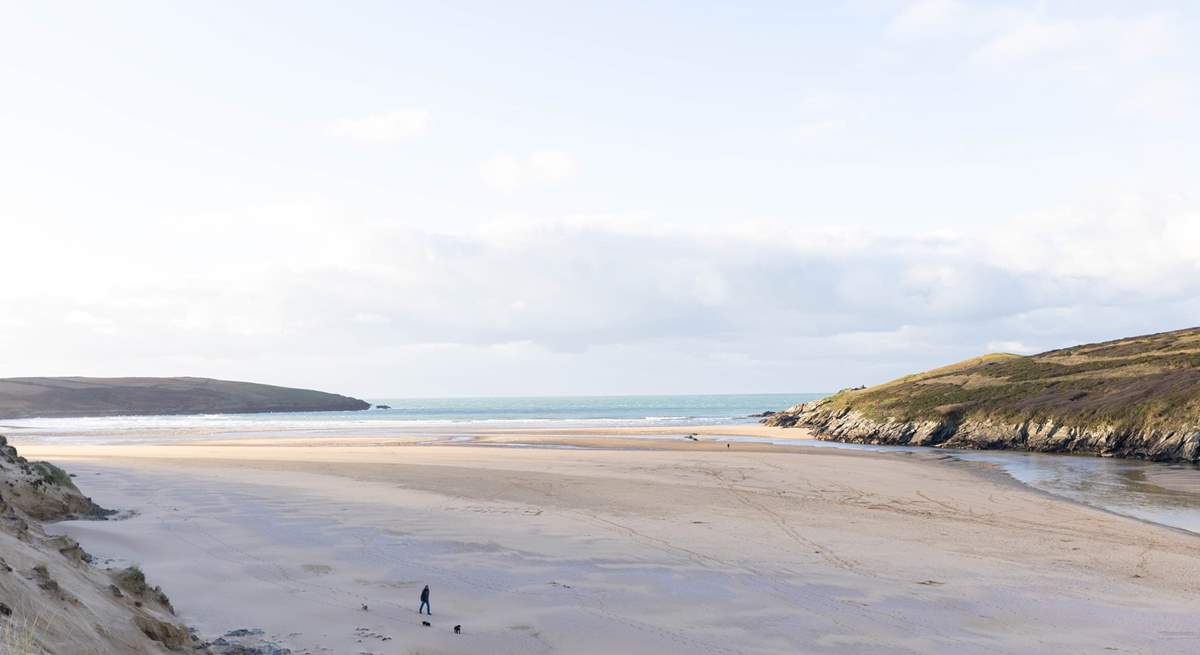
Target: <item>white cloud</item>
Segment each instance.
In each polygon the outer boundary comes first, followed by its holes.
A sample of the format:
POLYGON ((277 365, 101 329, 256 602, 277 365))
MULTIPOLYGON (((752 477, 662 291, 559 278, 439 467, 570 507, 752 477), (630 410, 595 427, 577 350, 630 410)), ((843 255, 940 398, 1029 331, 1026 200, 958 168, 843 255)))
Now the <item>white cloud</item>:
POLYGON ((821 140, 838 132, 844 126, 840 120, 818 120, 797 125, 789 130, 788 135, 793 142, 802 145, 821 140))
MULTIPOLYGON (((237 41, 236 50, 198 62, 193 54, 212 37, 157 11, 150 27, 118 21, 96 26, 171 37, 154 66, 72 66, 90 48, 50 12, 9 19, 12 51, 46 50, 55 56, 30 58, 6 89, 23 101, 6 105, 0 127, 0 231, 7 246, 0 260, 0 366, 14 372, 208 372, 231 366, 251 377, 358 373, 354 364, 421 362, 413 386, 434 370, 448 381, 484 371, 501 351, 577 391, 556 369, 587 363, 574 379, 587 381, 628 363, 639 379, 689 380, 711 352, 782 380, 867 370, 910 353, 945 359, 978 351, 990 341, 1017 341, 1036 348, 1172 325, 1197 317, 1196 207, 1078 203, 1001 223, 1000 214, 1129 187, 1157 197, 1194 188, 1198 66, 1195 3, 1016 0, 851 0, 855 9, 829 2, 802 22, 787 8, 766 9, 730 37, 771 61, 750 72, 675 19, 662 22, 671 53, 628 20, 614 37, 632 49, 595 67, 588 40, 565 33, 559 59, 588 69, 577 85, 531 88, 521 67, 482 67, 467 57, 427 57, 411 100, 379 105, 381 71, 411 64, 414 44, 381 32, 356 32, 362 46, 338 49, 343 78, 318 89, 294 68, 312 54, 306 40, 237 41), (166 69, 187 71, 190 94, 146 82, 166 69), (615 87, 638 92, 633 105, 603 92, 615 87), (933 224, 957 224, 955 233, 919 233, 933 224), (444 130, 442 108, 453 108, 454 130, 444 130), (562 216, 578 212, 629 211, 629 215, 562 216), (260 93, 243 92, 265 78, 274 82, 260 93), (491 89, 464 102, 462 89, 491 89), (794 38, 770 39, 781 23, 794 38), (782 218, 738 223, 744 215, 782 218)), ((483 47, 450 21, 430 20, 431 38, 454 52, 483 47)), ((383 389, 402 367, 373 372, 383 389)), ((513 367, 514 382, 542 384, 513 367)), ((512 44, 489 32, 496 53, 512 44)), ((97 39, 128 42, 111 30, 97 39)))
POLYGON ((1194 246, 1200 242, 1200 209, 1181 202, 1151 202, 1135 197, 1126 197, 1108 203, 1038 212, 1010 221, 987 237, 988 248, 979 254, 985 261, 1019 275, 1034 275, 1044 280, 1038 295, 1054 294, 1080 302, 1146 302, 1186 296, 1200 290, 1200 252, 1194 246))
POLYGON ((1038 350, 1029 346, 1019 341, 992 341, 987 343, 986 347, 986 351, 990 353, 997 352, 1001 353, 1024 354, 1033 354, 1038 350))
POLYGON ((1029 59, 1043 54, 1066 51, 1081 45, 1087 36, 1087 31, 1079 24, 1067 21, 1055 22, 1031 19, 1011 29, 1005 30, 994 36, 976 52, 976 57, 981 60, 995 64, 1008 63, 1029 59))
POLYGON ((574 159, 567 153, 559 151, 539 151, 531 154, 528 159, 528 167, 531 177, 538 181, 557 181, 565 179, 574 174, 575 168, 574 159))
POLYGON ((1136 86, 1121 102, 1121 108, 1128 114, 1162 121, 1189 119, 1199 112, 1196 91, 1191 84, 1179 79, 1162 78, 1147 81, 1136 86))
POLYGON ((968 45, 966 52, 971 61, 994 67, 1004 67, 1050 61, 1076 68, 1097 68, 1134 63, 1159 57, 1175 49, 1177 37, 1170 20, 1159 13, 1110 16, 1052 14, 1046 5, 1035 3, 992 4, 959 0, 913 0, 895 14, 887 27, 888 35, 910 41, 933 38, 955 38, 965 40, 968 45))
POLYGON ((1060 90, 1046 100, 1051 110, 1083 92, 1089 111, 1108 112, 1158 121, 1180 121, 1190 117, 1197 102, 1197 91, 1190 78, 1180 71, 1178 54, 1184 50, 1176 25, 1178 18, 1145 10, 1144 6, 1128 5, 1122 13, 1083 11, 1062 5, 1029 2, 1003 3, 967 2, 963 0, 914 0, 895 13, 886 30, 895 46, 925 46, 941 49, 949 61, 962 61, 968 71, 999 74, 1025 88, 1042 88, 1045 83, 1059 84, 1060 90))
POLYGON ((959 0, 916 0, 906 6, 900 13, 895 16, 889 25, 888 31, 895 35, 906 37, 922 36, 956 31, 967 14, 968 10, 959 0))
POLYGON ((507 154, 497 154, 479 164, 479 170, 485 184, 494 189, 506 193, 511 193, 524 186, 557 182, 571 177, 575 171, 575 161, 569 153, 558 151, 536 151, 524 157, 507 154))
POLYGON ((111 319, 82 310, 70 310, 65 315, 63 319, 67 325, 86 328, 101 334, 116 334, 116 323, 111 319))
POLYGON ((525 167, 522 161, 512 155, 498 154, 493 156, 479 165, 480 173, 486 185, 494 189, 508 193, 515 191, 521 184, 523 180, 525 167))
POLYGON ((724 353, 782 349, 794 338, 831 339, 841 334, 962 326, 962 349, 979 348, 981 332, 996 341, 1049 342, 1044 333, 1004 325, 1065 307, 1088 313, 1123 307, 1150 320, 1168 321, 1147 302, 1164 306, 1200 297, 1200 208, 1183 203, 1154 204, 1134 199, 1033 214, 984 232, 932 235, 810 229, 800 232, 785 223, 732 224, 704 229, 647 218, 603 216, 501 224, 453 235, 357 221, 311 209, 305 229, 280 231, 272 208, 247 213, 216 231, 177 232, 179 225, 161 226, 143 235, 158 248, 135 268, 111 269, 101 264, 128 245, 99 229, 83 235, 98 247, 75 254, 98 286, 121 291, 102 296, 85 311, 76 308, 70 290, 31 281, 35 291, 0 289, 0 301, 24 298, 5 332, 18 336, 38 326, 39 342, 90 358, 87 334, 106 333, 105 348, 117 352, 150 349, 223 352, 240 349, 314 352, 356 344, 442 343, 484 345, 520 342, 569 353, 607 345, 695 339, 723 344, 724 353), (66 332, 56 333, 45 319, 56 312, 66 332), (211 267, 212 252, 222 252, 222 266, 211 267), (120 335, 110 318, 121 317, 120 335))
POLYGON ((1088 68, 1112 67, 1154 58, 1171 51, 1175 35, 1163 17, 1156 15, 1122 18, 1054 19, 1037 12, 1027 12, 1014 21, 1001 21, 998 27, 973 55, 974 61, 999 66, 1050 60, 1088 68))
POLYGON ((354 315, 354 321, 363 324, 383 325, 391 322, 391 318, 372 312, 359 312, 354 315))
POLYGON ((1124 59, 1133 61, 1156 57, 1173 51, 1177 43, 1177 36, 1169 20, 1162 15, 1151 15, 1132 21, 1110 25, 1109 29, 1115 34, 1118 54, 1124 59))
MULTIPOLYGON (((802 228, 786 220, 699 225, 640 214, 498 221, 457 231, 407 228, 394 221, 354 218, 336 206, 300 202, 144 224, 123 231, 103 222, 79 222, 70 230, 73 241, 88 246, 68 251, 76 276, 28 276, 39 256, 0 258, 0 279, 22 279, 22 285, 0 285, 0 303, 11 309, 0 324, 0 338, 11 347, 2 365, 9 374, 157 374, 176 372, 400 393, 583 392, 831 388, 875 381, 989 350, 989 342, 1018 342, 1030 350, 1185 326, 1200 313, 1200 204, 1135 197, 1035 212, 985 229, 924 233, 844 227, 802 228), (610 373, 619 365, 637 384, 625 388, 610 373), (76 287, 86 277, 86 294, 76 287)), ((23 240, 55 253, 62 227, 24 223, 23 240)))
POLYGON ((413 140, 426 134, 429 126, 429 112, 424 109, 408 108, 356 118, 344 118, 333 122, 326 128, 329 135, 366 143, 395 143, 413 140))
POLYGON ((785 137, 793 143, 799 145, 808 145, 830 141, 832 136, 854 132, 849 127, 856 126, 880 103, 880 99, 866 92, 852 95, 828 90, 813 90, 807 92, 796 102, 793 110, 795 123, 785 130, 785 137))

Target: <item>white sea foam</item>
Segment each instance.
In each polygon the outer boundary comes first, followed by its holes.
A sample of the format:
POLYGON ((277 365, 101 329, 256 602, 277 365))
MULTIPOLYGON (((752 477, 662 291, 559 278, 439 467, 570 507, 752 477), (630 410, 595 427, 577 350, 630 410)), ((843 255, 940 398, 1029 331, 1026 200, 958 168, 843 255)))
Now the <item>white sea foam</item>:
POLYGON ((375 404, 391 407, 353 412, 315 412, 244 414, 221 414, 8 419, 0 422, 0 431, 20 441, 35 442, 115 443, 229 438, 243 436, 360 436, 417 434, 446 435, 469 433, 474 428, 554 428, 587 427, 690 426, 750 421, 749 414, 785 407, 821 394, 770 394, 762 395, 478 398, 472 399, 380 399, 375 404))

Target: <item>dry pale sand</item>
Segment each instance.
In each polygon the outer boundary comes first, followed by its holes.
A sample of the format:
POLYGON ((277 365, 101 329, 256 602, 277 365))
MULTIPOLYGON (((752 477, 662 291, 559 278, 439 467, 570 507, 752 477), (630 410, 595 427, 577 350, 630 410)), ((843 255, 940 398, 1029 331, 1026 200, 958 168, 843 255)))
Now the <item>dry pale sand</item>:
POLYGON ((141 512, 127 521, 60 525, 97 555, 137 560, 171 595, 183 618, 207 631, 259 626, 306 653, 1127 653, 1194 653, 1200 651, 1200 542, 1197 537, 1062 501, 1019 486, 998 473, 939 456, 871 453, 759 444, 618 439, 590 432, 494 433, 485 438, 501 445, 425 444, 419 439, 272 440, 150 446, 23 446, 27 455, 58 462, 78 474, 77 483, 102 504, 141 512), (422 627, 416 612, 418 590, 427 582, 433 589, 432 627, 422 627), (525 442, 558 448, 514 447, 525 442))

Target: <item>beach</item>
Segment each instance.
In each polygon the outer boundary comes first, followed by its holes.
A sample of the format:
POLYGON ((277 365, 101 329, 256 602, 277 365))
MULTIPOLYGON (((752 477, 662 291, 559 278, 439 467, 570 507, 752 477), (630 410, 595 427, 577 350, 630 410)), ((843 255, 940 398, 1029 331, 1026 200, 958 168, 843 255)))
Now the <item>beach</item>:
POLYGON ((1200 655, 1200 120, 1200 1, 878 0, 763 2, 207 2, 7 2, 0 23, 6 101, 0 109, 0 235, 0 655, 1200 655))
POLYGON ((1128 653, 1194 653, 1200 640, 1200 550, 1197 536, 1060 499, 1021 485, 993 468, 935 453, 878 453, 810 447, 804 431, 746 425, 673 428, 478 429, 462 440, 431 440, 415 435, 320 438, 291 437, 110 445, 30 442, 21 453, 65 466, 81 489, 103 506, 134 513, 122 521, 57 523, 101 561, 136 562, 169 593, 182 619, 210 635, 234 628, 260 629, 297 653, 1128 653), (425 583, 431 586, 433 617, 417 616, 418 593, 425 583), (735 441, 754 434, 778 440, 773 444, 735 441))

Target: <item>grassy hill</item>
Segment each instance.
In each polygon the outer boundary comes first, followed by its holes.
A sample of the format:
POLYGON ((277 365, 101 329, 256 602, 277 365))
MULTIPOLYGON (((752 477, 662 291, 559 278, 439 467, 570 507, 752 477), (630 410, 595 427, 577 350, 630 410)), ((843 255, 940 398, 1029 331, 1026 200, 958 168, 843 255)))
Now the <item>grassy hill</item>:
POLYGON ((969 447, 1008 447, 1167 459, 1196 460, 1200 446, 1200 327, 1061 349, 1030 356, 1007 354, 986 355, 868 388, 841 391, 827 399, 789 409, 768 419, 772 425, 807 425, 825 436, 855 441, 969 447))
POLYGON ((251 383, 187 377, 159 378, 94 378, 72 377, 52 378, 0 378, 0 418, 100 416, 217 413, 251 413, 289 411, 367 410, 369 404, 361 400, 324 392, 251 383))

